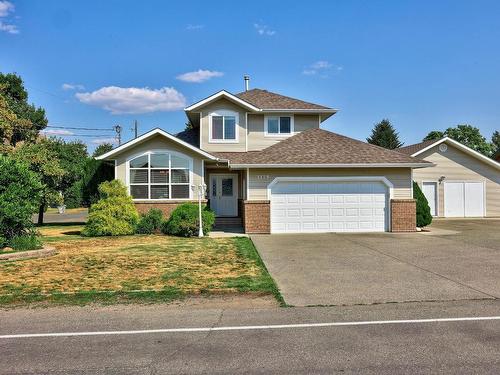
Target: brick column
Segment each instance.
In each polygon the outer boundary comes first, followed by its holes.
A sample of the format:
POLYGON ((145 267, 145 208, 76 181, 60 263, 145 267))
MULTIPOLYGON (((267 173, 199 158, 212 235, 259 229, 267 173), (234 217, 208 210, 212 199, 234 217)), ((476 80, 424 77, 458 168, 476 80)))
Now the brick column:
POLYGON ((391 232, 416 232, 416 200, 412 199, 391 199, 391 232))
POLYGON ((255 200, 249 201, 247 200, 243 202, 243 221, 245 233, 255 233, 270 234, 270 202, 267 200, 255 200))

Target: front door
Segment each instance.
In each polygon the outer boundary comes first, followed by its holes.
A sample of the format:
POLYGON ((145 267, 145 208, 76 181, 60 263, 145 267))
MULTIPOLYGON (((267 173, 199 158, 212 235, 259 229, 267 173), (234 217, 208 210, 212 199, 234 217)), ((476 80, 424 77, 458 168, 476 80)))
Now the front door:
POLYGON ((225 216, 237 216, 237 201, 238 197, 237 184, 237 174, 211 174, 210 191, 210 207, 218 217, 225 216))

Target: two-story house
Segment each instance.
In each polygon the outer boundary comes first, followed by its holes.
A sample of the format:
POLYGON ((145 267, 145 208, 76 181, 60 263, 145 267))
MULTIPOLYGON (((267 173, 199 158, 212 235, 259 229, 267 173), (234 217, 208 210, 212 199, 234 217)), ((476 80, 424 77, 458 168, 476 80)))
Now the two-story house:
POLYGON ((98 158, 115 161, 115 177, 127 185, 139 211, 145 212, 152 207, 161 208, 167 215, 179 204, 186 201, 196 201, 200 186, 206 186, 203 196, 219 218, 235 218, 242 221, 245 233, 415 231, 415 202, 412 197, 412 169, 433 166, 429 162, 320 129, 322 122, 336 113, 335 109, 259 89, 246 90, 235 95, 223 90, 185 108, 191 128, 175 135, 158 128, 124 144, 98 158))

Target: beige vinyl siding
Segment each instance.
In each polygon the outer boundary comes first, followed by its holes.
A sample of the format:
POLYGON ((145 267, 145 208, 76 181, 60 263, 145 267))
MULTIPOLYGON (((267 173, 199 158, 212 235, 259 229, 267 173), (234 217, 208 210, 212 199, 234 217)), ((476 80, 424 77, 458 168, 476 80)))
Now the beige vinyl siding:
MULTIPOLYGON (((289 137, 290 136, 265 136, 265 126, 264 122, 265 114, 248 114, 248 151, 254 151, 263 149, 279 142, 289 137)), ((297 133, 310 129, 319 127, 319 115, 308 115, 294 114, 294 132, 297 133)), ((268 114, 271 115, 291 115, 284 113, 282 114, 268 114)))
POLYGON ((193 159, 193 182, 197 187, 202 181, 203 170, 202 161, 199 155, 191 150, 172 141, 168 140, 161 136, 158 135, 143 142, 123 151, 115 157, 116 163, 116 168, 115 170, 116 174, 115 178, 126 184, 126 161, 136 155, 138 155, 148 151, 156 150, 175 151, 183 154, 193 159))
MULTIPOLYGON (((418 157, 436 164, 435 167, 419 169, 414 170, 414 179, 420 186, 424 180, 437 182, 441 176, 445 176, 445 181, 476 181, 485 183, 486 211, 486 216, 491 217, 500 216, 500 171, 480 160, 465 153, 452 145, 447 144, 448 148, 446 152, 439 151, 438 146, 432 148, 417 156, 418 157)), ((444 184, 438 184, 438 216, 444 216, 444 184)))
POLYGON ((201 114, 201 143, 200 148, 208 152, 242 152, 246 151, 246 112, 239 106, 226 99, 220 99, 207 105, 200 110, 201 114), (238 138, 238 143, 209 143, 209 130, 210 124, 209 117, 211 113, 217 111, 224 111, 222 110, 237 112, 239 117, 237 126, 238 138))
POLYGON ((385 176, 394 186, 394 199, 401 199, 411 198, 411 168, 354 168, 350 169, 344 168, 282 168, 268 168, 266 169, 250 169, 249 188, 249 200, 267 200, 267 186, 277 177, 332 177, 355 176, 385 176))

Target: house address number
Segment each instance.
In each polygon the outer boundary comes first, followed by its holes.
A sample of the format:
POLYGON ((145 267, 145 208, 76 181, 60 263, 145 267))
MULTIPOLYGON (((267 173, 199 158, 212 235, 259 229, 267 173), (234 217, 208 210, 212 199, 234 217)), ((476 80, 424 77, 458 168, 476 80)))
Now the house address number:
POLYGON ((270 176, 268 175, 257 175, 256 178, 258 180, 266 180, 270 178, 270 176))

